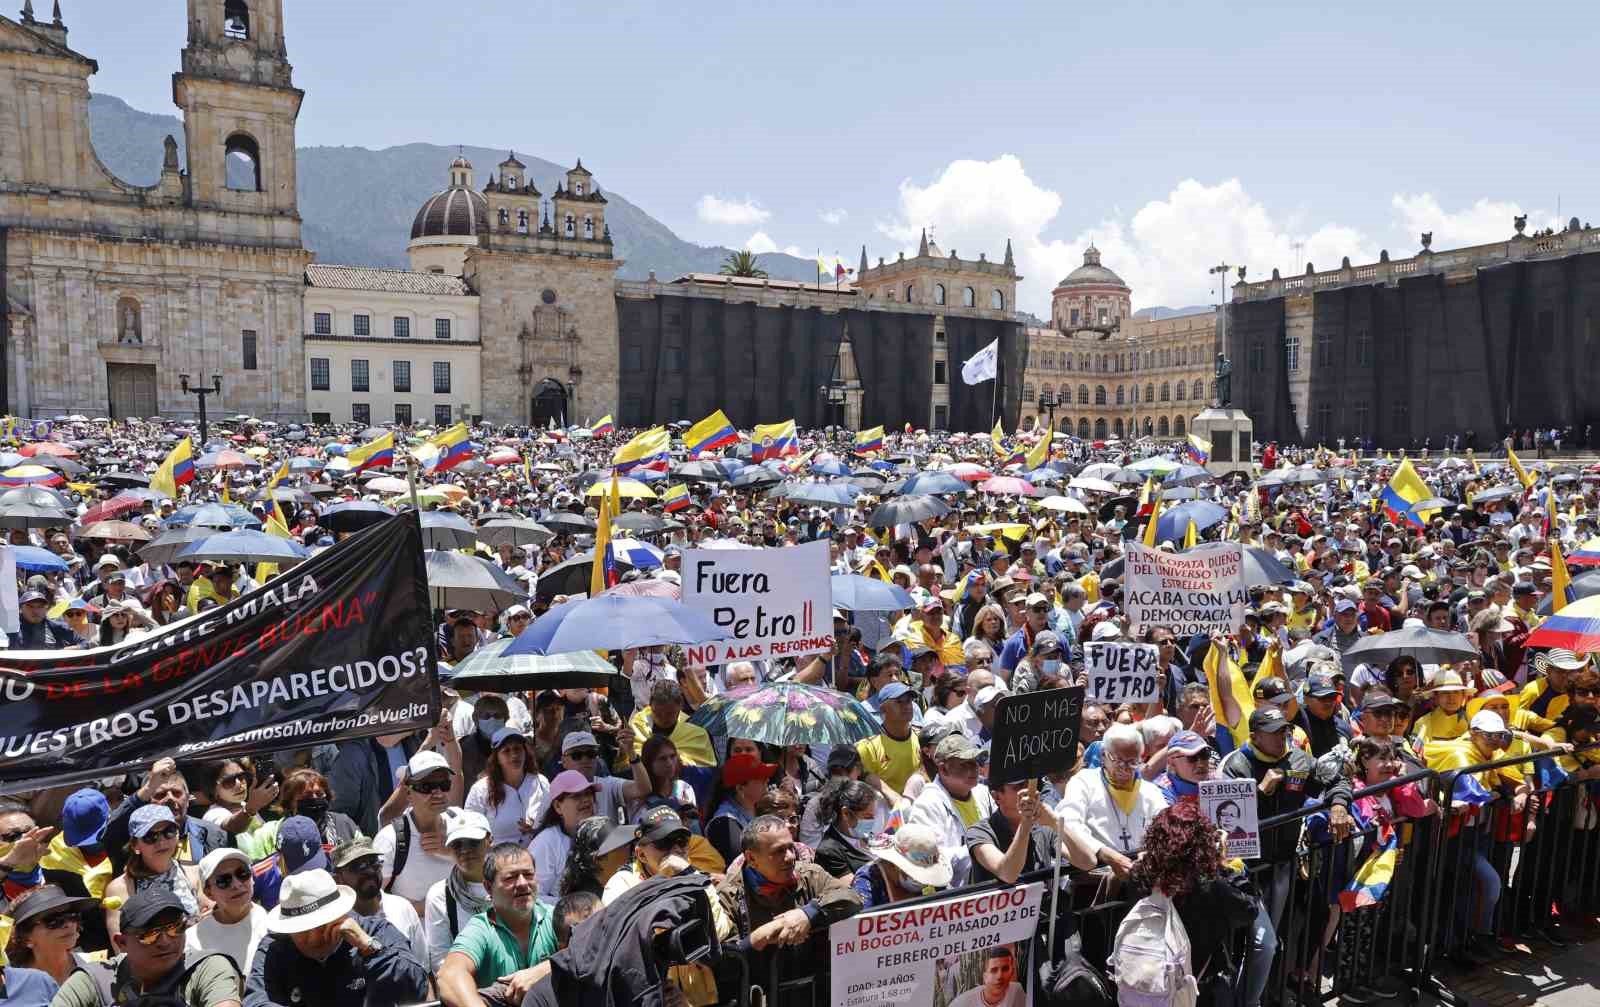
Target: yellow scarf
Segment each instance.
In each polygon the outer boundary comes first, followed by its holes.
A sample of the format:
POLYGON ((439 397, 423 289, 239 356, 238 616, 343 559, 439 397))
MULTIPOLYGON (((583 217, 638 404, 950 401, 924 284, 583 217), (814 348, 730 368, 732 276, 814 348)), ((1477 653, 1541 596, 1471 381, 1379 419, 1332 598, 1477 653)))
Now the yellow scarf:
POLYGON ((1138 780, 1136 776, 1126 787, 1121 787, 1116 784, 1106 774, 1105 779, 1108 792, 1123 814, 1127 815, 1133 813, 1138 793, 1138 780))

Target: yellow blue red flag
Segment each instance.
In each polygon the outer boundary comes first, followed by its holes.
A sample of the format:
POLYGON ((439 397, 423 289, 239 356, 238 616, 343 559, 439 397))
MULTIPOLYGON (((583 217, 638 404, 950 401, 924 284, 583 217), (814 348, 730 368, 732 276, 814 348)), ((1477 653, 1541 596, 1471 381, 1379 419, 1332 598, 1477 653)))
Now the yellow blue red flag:
POLYGON ((624 473, 640 467, 666 469, 670 446, 670 436, 664 428, 659 426, 648 429, 617 449, 613 457, 613 464, 617 472, 624 473))
POLYGON ((1210 441, 1203 438, 1194 433, 1190 433, 1186 450, 1189 458, 1199 465, 1206 465, 1210 459, 1212 446, 1210 441))
POLYGON ((174 448, 160 465, 150 481, 151 488, 176 499, 178 487, 191 482, 195 476, 193 461, 193 450, 190 438, 185 437, 174 448))
POLYGON ((371 468, 392 466, 395 456, 393 431, 386 433, 372 441, 348 452, 346 457, 350 464, 352 474, 356 474, 371 468))
POLYGON ((752 432, 752 459, 757 462, 799 453, 799 447, 797 427, 794 418, 773 424, 757 425, 752 432))
POLYGON ((592 434, 597 437, 607 435, 613 433, 615 429, 613 418, 611 414, 607 414, 590 427, 592 434))
POLYGON ((473 453, 474 447, 465 423, 458 423, 431 438, 428 442, 438 450, 433 456, 429 469, 434 472, 443 472, 467 460, 473 453))
POLYGON ((739 437, 736 429, 722 410, 718 409, 705 418, 688 428, 684 435, 684 441, 690 457, 695 457, 703 452, 738 443, 739 437))
POLYGON ((1388 484, 1379 495, 1382 504, 1392 520, 1403 519, 1414 527, 1425 527, 1427 522, 1436 511, 1418 513, 1411 510, 1414 504, 1434 496, 1432 491, 1416 472, 1409 459, 1403 459, 1388 484))
POLYGON ((663 495, 664 511, 671 513, 692 506, 692 501, 686 484, 679 484, 668 488, 663 495))
POLYGON ((854 450, 857 455, 882 450, 885 432, 882 425, 856 432, 854 442, 854 450))

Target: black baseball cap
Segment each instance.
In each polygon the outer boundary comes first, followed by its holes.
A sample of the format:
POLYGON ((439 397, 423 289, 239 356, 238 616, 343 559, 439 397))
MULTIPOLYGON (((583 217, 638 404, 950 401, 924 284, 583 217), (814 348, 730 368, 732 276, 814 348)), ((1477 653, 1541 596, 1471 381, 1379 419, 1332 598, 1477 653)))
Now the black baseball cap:
POLYGON ((173 912, 183 917, 188 911, 170 888, 162 885, 151 885, 135 893, 122 907, 120 920, 123 931, 141 931, 147 929, 166 913, 173 912))
POLYGON ((1249 729, 1252 733, 1260 731, 1275 732, 1286 730, 1291 726, 1290 722, 1284 717, 1282 711, 1274 706, 1267 706, 1256 709, 1249 718, 1249 729))
POLYGON ((683 823, 677 813, 668 808, 655 808, 645 815, 638 829, 638 841, 650 843, 659 843, 680 835, 686 839, 691 835, 690 830, 683 823))

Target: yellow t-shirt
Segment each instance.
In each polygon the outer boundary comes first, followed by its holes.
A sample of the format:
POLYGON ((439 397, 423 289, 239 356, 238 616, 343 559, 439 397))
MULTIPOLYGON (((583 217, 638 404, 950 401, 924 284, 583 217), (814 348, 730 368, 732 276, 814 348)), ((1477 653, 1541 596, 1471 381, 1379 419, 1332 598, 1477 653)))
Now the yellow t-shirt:
POLYGON ((920 766, 920 740, 917 732, 913 729, 908 738, 902 741, 893 739, 882 733, 858 743, 857 749, 863 763, 863 772, 876 776, 898 793, 904 790, 907 780, 920 766))
POLYGON ((978 822, 980 813, 975 801, 970 797, 962 800, 951 799, 963 822, 964 828, 970 828, 978 822))
MULTIPOLYGON (((1519 694, 1519 707, 1521 711, 1531 712, 1535 703, 1550 690, 1548 680, 1542 676, 1526 684, 1519 694)), ((1542 714, 1547 720, 1558 720, 1570 702, 1570 697, 1564 692, 1551 697, 1542 714)))
POLYGON ((1460 738, 1467 734, 1469 727, 1464 708, 1454 715, 1436 708, 1417 721, 1413 728, 1412 736, 1419 748, 1431 742, 1448 741, 1460 738))
POLYGON ((1309 605, 1297 611, 1291 608, 1286 621, 1286 627, 1291 630, 1311 631, 1317 626, 1317 609, 1314 605, 1309 605))
POLYGON ((1086 594, 1086 603, 1093 604, 1100 600, 1100 575, 1092 571, 1079 578, 1079 584, 1084 590, 1086 594))

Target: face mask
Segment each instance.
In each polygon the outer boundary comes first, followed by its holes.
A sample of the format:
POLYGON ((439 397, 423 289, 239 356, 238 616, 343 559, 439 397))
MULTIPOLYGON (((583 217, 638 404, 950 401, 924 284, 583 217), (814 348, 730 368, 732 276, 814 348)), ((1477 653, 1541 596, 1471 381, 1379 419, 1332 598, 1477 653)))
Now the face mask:
POLYGON ((1045 674, 1052 675, 1057 674, 1062 664, 1061 659, 1046 659, 1041 662, 1042 670, 1045 674))
POLYGON ((329 810, 329 803, 326 799, 318 798, 300 800, 297 805, 297 814, 304 816, 319 824, 324 820, 329 810))
POLYGON ((477 726, 478 731, 483 737, 492 739, 493 735, 505 725, 505 721, 494 718, 483 718, 478 721, 477 726))
POLYGON ((874 829, 874 820, 870 818, 864 818, 858 820, 848 831, 849 835, 855 838, 864 840, 869 838, 875 834, 874 829))

